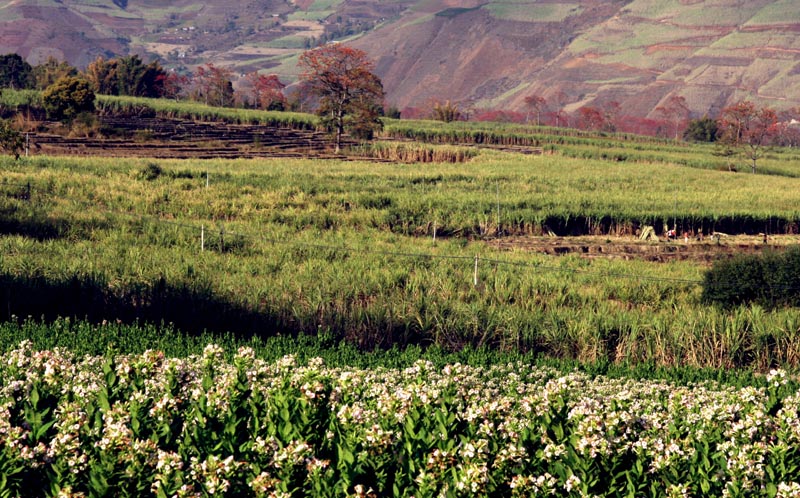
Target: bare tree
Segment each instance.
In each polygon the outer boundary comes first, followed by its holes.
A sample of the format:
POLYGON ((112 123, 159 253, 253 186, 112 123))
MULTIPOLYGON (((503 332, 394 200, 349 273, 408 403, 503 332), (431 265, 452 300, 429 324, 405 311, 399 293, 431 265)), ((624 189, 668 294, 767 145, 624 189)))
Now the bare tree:
POLYGON ((690 112, 688 106, 684 97, 673 94, 661 105, 656 107, 655 111, 663 116, 666 121, 671 124, 674 130, 674 140, 678 140, 681 126, 688 118, 690 112))
POLYGON ((778 132, 778 121, 776 112, 770 108, 757 108, 752 102, 742 101, 724 109, 718 123, 721 142, 742 150, 745 156, 751 161, 752 173, 756 173, 757 160, 763 156, 765 147, 769 145, 778 132))
POLYGON ((530 113, 531 111, 535 112, 536 116, 536 125, 540 127, 541 121, 540 117, 543 110, 547 107, 547 102, 545 98, 541 96, 537 95, 530 95, 524 98, 525 105, 529 112, 526 115, 526 123, 529 122, 530 113))

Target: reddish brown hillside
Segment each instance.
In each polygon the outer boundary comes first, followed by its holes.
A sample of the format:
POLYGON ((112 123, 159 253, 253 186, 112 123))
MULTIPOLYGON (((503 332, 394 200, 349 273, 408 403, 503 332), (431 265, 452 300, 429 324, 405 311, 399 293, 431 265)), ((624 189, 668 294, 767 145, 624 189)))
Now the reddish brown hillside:
POLYGON ((90 0, 0 0, 0 53, 17 52, 35 64, 52 55, 82 67, 97 57, 139 53, 147 60, 156 57, 166 66, 189 69, 207 62, 227 66, 240 74, 255 70, 274 72, 286 83, 296 79, 296 55, 306 48, 328 40, 345 40, 367 51, 375 60, 391 105, 426 108, 432 99, 457 101, 463 108, 507 110, 525 114, 525 97, 535 95, 546 97, 549 111, 574 112, 583 106, 602 107, 617 101, 622 115, 658 119, 656 109, 673 96, 683 96, 695 116, 714 115, 724 106, 744 98, 781 109, 800 106, 800 11, 795 0, 401 0, 386 2, 363 0, 316 1, 306 0, 229 0, 223 3, 191 0, 118 0, 109 3, 90 0))

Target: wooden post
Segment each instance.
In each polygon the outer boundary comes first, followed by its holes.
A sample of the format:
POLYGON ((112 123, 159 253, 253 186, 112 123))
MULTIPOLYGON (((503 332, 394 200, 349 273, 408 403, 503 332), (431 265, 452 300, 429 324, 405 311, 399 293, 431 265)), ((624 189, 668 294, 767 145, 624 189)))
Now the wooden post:
POLYGON ((204 225, 201 225, 201 252, 205 251, 204 250, 204 225))
POLYGON ((497 234, 499 237, 500 227, 500 198, 499 183, 499 179, 496 183, 496 200, 497 204, 496 215, 496 228, 497 234))
POLYGON ((224 252, 224 229, 221 225, 220 228, 220 234, 219 247, 220 253, 224 252))
POLYGON ((433 241, 435 244, 436 240, 436 232, 437 230, 436 223, 434 220, 433 227, 433 241))
POLYGON ((476 255, 474 261, 474 275, 473 282, 475 287, 479 286, 478 285, 478 255, 476 255))

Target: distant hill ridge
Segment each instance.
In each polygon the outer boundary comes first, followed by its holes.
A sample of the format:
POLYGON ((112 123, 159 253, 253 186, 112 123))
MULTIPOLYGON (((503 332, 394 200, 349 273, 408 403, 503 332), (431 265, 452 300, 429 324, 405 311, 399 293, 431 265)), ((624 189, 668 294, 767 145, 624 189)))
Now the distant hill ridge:
POLYGON ((602 107, 616 101, 625 115, 656 119, 658 109, 672 95, 684 96, 693 116, 716 115, 723 106, 745 98, 782 110, 800 106, 800 7, 795 0, 465 0, 429 0, 381 2, 361 0, 230 0, 223 2, 132 0, 4 0, 0 2, 0 53, 18 52, 34 64, 53 56, 83 67, 96 57, 140 53, 146 61, 156 56, 168 67, 188 67, 207 62, 231 66, 240 72, 263 69, 291 82, 296 76, 297 53, 322 41, 345 40, 370 54, 385 85, 388 102, 400 108, 428 106, 432 99, 457 101, 463 108, 525 111, 525 96, 544 96, 550 110, 574 111, 583 106, 602 107))

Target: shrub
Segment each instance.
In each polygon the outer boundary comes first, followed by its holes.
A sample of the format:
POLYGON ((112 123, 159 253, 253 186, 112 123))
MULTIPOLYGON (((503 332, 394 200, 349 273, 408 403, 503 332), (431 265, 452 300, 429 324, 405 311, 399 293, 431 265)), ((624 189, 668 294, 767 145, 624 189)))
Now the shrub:
POLYGON ((705 276, 703 286, 703 299, 708 302, 730 306, 746 303, 757 303, 767 307, 790 306, 800 306, 800 247, 795 246, 783 252, 770 251, 762 255, 741 255, 728 260, 717 261, 705 276))
POLYGON ((19 158, 21 152, 24 148, 24 141, 21 133, 15 130, 5 120, 0 120, 0 150, 6 151, 17 159, 19 158))
POLYGON ((163 169, 159 165, 155 163, 149 163, 139 172, 138 177, 141 179, 148 181, 153 181, 160 177, 163 173, 163 169))
POLYGON ((94 111, 95 94, 91 89, 89 83, 82 79, 70 76, 66 76, 59 79, 42 92, 42 98, 43 104, 49 116, 54 119, 69 121, 82 112, 89 112, 94 111))

